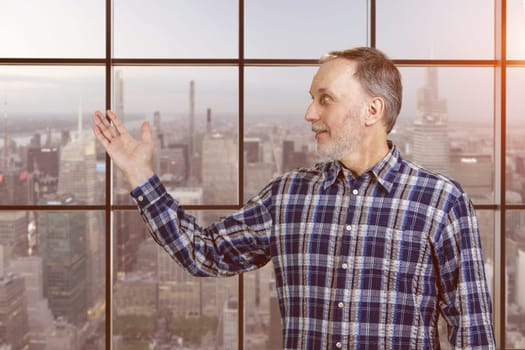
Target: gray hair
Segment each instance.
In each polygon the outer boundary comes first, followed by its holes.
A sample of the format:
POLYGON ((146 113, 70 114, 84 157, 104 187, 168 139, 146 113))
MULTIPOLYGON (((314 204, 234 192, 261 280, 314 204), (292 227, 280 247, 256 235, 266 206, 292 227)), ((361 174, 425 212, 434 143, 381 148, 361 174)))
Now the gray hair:
POLYGON ((321 57, 320 62, 321 64, 337 58, 343 58, 352 61, 357 62, 356 70, 354 75, 368 94, 375 97, 381 97, 385 103, 385 118, 384 122, 388 134, 393 129, 400 111, 402 102, 402 85, 400 72, 390 59, 384 53, 374 48, 360 47, 339 51, 331 51, 321 57))

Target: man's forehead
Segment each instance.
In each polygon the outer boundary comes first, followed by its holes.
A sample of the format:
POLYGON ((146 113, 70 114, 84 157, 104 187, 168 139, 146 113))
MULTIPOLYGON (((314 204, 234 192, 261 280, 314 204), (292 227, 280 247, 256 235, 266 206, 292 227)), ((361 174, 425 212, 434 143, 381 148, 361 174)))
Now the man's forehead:
POLYGON ((331 87, 343 82, 349 83, 347 82, 354 79, 353 76, 355 72, 355 62, 345 59, 337 58, 321 64, 317 71, 313 77, 310 89, 310 92, 320 92, 329 91, 331 87))

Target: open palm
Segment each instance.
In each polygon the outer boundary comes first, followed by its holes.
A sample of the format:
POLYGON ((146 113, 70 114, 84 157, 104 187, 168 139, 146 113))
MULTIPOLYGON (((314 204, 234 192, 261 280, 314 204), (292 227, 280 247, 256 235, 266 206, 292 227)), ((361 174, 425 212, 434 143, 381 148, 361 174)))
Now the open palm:
POLYGON ((144 122, 141 127, 141 139, 137 140, 129 133, 122 122, 115 113, 108 111, 107 115, 109 120, 98 110, 93 116, 93 130, 97 138, 101 143, 115 164, 124 174, 133 188, 143 182, 153 174, 151 163, 153 152, 153 144, 151 130, 150 126, 148 122, 144 122))

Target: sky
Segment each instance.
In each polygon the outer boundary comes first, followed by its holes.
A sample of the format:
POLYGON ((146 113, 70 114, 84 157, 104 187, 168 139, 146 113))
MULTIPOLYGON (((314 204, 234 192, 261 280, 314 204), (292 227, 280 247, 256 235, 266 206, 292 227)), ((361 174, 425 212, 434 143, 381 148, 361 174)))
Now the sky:
MULTIPOLYGON (((235 58, 238 54, 237 30, 238 22, 238 0, 114 0, 113 20, 114 24, 113 53, 116 58, 193 57, 235 58)), ((493 0, 397 0, 376 0, 377 18, 376 46, 395 59, 494 59, 493 0)), ((250 58, 301 58, 316 59, 326 51, 368 44, 368 0, 322 2, 310 0, 245 0, 245 57, 250 58)), ((0 57, 42 57, 103 58, 105 53, 105 0, 46 0, 45 7, 40 0, 0 0, 0 57)), ((181 113, 188 110, 188 83, 195 79, 197 109, 211 108, 218 114, 237 113, 237 69, 233 67, 116 67, 124 73, 125 111, 151 113, 155 110, 181 113)), ((104 67, 40 67, 0 65, 0 98, 10 113, 41 112, 77 112, 80 100, 86 113, 104 107, 104 67)), ((247 67, 245 73, 245 115, 287 115, 302 117, 309 101, 308 88, 316 67, 247 67)), ((492 106, 493 68, 474 67, 469 69, 439 68, 440 92, 449 102, 449 114, 458 118, 492 120, 492 106)), ((508 59, 525 59, 525 0, 508 0, 508 59)), ((424 69, 401 67, 405 89, 403 114, 414 115, 417 90, 424 82, 424 69)), ((525 110, 519 91, 525 86, 525 72, 517 68, 509 71, 509 117, 521 117, 525 110)))

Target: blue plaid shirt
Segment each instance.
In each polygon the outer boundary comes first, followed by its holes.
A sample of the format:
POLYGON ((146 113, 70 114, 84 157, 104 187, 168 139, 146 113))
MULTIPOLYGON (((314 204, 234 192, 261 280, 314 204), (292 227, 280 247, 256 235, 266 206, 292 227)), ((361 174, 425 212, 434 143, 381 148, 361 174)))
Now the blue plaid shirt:
POLYGON ((490 299, 485 276, 477 220, 470 200, 457 183, 402 159, 396 147, 391 145, 391 151, 384 159, 357 178, 338 162, 330 162, 286 174, 274 180, 239 211, 206 228, 200 227, 167 192, 156 175, 131 192, 154 239, 184 268, 195 276, 227 276, 259 268, 272 260, 274 267, 283 327, 284 348, 292 349, 439 349, 437 322, 440 311, 448 323, 450 343, 459 349, 495 349, 490 299))

